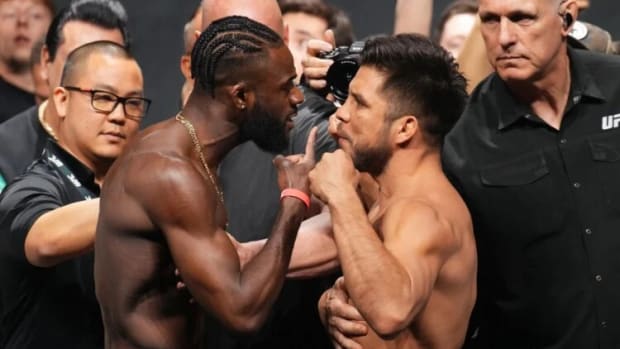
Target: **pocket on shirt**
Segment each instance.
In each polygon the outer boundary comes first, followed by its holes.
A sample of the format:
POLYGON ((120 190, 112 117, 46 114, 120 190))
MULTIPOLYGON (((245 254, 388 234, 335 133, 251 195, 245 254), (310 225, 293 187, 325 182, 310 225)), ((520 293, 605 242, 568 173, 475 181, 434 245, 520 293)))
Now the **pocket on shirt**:
POLYGON ((527 154, 503 163, 492 165, 481 170, 480 174, 481 180, 483 185, 493 187, 503 187, 527 185, 535 182, 549 174, 549 170, 542 152, 527 154))
POLYGON ((613 207, 620 211, 620 132, 616 131, 609 131, 590 137, 588 140, 589 147, 594 165, 603 189, 602 197, 604 198, 606 206, 613 207))

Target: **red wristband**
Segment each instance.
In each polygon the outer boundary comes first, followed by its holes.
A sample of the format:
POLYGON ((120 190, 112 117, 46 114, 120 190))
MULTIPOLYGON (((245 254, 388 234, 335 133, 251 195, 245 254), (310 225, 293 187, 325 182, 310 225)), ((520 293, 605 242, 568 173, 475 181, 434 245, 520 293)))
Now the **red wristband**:
POLYGON ((305 205, 307 209, 310 207, 310 199, 308 195, 304 192, 300 190, 292 188, 287 188, 282 191, 281 194, 280 198, 281 200, 286 197, 293 197, 298 199, 302 201, 305 205))

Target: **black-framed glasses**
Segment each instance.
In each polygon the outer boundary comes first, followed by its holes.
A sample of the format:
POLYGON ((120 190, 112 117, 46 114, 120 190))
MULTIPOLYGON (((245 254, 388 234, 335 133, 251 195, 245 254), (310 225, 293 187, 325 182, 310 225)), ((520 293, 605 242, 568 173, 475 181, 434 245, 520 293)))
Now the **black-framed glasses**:
POLYGON ((73 86, 62 86, 67 90, 90 94, 91 96, 91 105, 94 110, 105 113, 110 113, 117 107, 119 103, 122 104, 126 116, 139 119, 143 118, 147 112, 151 102, 149 99, 140 97, 121 97, 107 91, 88 89, 84 89, 73 86))

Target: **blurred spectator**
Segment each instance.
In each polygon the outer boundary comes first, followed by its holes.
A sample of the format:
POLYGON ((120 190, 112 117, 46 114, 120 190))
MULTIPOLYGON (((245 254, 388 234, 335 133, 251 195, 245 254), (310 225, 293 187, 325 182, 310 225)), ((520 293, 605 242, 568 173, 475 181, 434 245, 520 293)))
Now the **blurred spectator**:
MULTIPOLYGON (((298 83, 303 71, 301 63, 306 55, 307 44, 310 39, 315 39, 322 38, 323 34, 327 29, 334 28, 336 24, 336 16, 337 10, 321 0, 279 0, 278 2, 282 15, 282 19, 287 30, 288 46, 292 53, 297 74, 297 81, 298 83)), ((341 18, 339 23, 344 23, 341 18)), ((338 13, 342 17, 343 13, 338 13)))
POLYGON ((30 59, 34 44, 44 36, 54 13, 54 8, 51 0, 0 0, 0 123, 35 104, 34 94, 35 88, 30 69, 30 59))
POLYGON ((486 47, 480 31, 480 21, 477 19, 471 31, 469 36, 465 42, 457 59, 460 69, 468 81, 467 92, 471 93, 475 87, 493 71, 493 70, 486 53, 486 47))
POLYGON ((330 28, 334 35, 335 43, 336 47, 343 46, 350 46, 353 42, 355 40, 355 36, 353 31, 353 27, 350 19, 346 12, 339 8, 333 7, 334 11, 333 17, 332 19, 334 24, 330 24, 330 28))
POLYGON ((43 67, 41 59, 41 55, 43 47, 45 43, 42 37, 33 47, 30 61, 32 78, 34 83, 34 95, 36 104, 39 105, 44 102, 48 98, 49 92, 49 87, 45 78, 43 71, 43 67))
MULTIPOLYGON (((76 0, 58 14, 51 23, 42 52, 42 60, 43 64, 42 75, 46 81, 50 92, 59 84, 62 71, 67 55, 76 48, 90 42, 105 40, 115 42, 127 46, 128 41, 127 22, 127 16, 124 8, 118 0, 76 0)), ((0 191, 4 186, 2 182, 7 183, 20 174, 36 159, 40 156, 48 137, 56 138, 55 133, 59 123, 59 119, 54 103, 47 101, 37 107, 33 106, 0 125, 0 142, 3 146, 3 150, 0 154, 0 175, 4 180, 0 180, 0 191)))
POLYGON ((133 57, 121 46, 115 43, 98 41, 79 48, 70 54, 62 75, 61 86, 54 89, 53 96, 60 118, 57 142, 49 139, 41 156, 26 173, 11 183, 0 197, 0 297, 3 307, 0 319, 0 347, 7 349, 33 349, 52 348, 75 349, 99 349, 104 347, 103 329, 99 306, 94 292, 93 263, 93 247, 99 208, 97 197, 104 177, 115 159, 138 130, 140 121, 148 107, 148 101, 142 98, 143 82, 141 70, 133 57))
POLYGON ((446 7, 441 15, 437 29, 434 38, 442 47, 452 54, 453 58, 458 58, 460 53, 476 22, 478 9, 477 0, 456 0, 446 7))
POLYGON ((190 94, 193 89, 194 81, 191 75, 191 53, 197 38, 196 32, 201 30, 202 26, 202 13, 200 4, 193 13, 189 21, 185 24, 183 33, 184 45, 184 52, 180 60, 180 68, 185 80, 182 87, 181 94, 181 105, 185 105, 190 94))

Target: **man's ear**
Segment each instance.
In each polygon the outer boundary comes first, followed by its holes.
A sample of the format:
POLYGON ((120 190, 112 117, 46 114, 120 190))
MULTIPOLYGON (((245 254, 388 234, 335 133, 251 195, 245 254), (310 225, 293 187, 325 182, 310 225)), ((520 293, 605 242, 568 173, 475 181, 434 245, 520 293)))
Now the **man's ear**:
POLYGON ((565 37, 568 36, 572 28, 573 23, 578 19, 577 18, 579 11, 579 6, 575 0, 567 0, 560 5, 559 13, 562 18, 563 26, 563 33, 562 33, 565 37))
POLYGON ((240 82, 236 84, 228 87, 228 93, 231 99, 234 106, 239 110, 244 110, 251 109, 255 102, 256 97, 254 91, 249 88, 246 82, 240 82))
POLYGON ((186 80, 191 80, 191 55, 187 54, 185 54, 181 56, 180 63, 180 69, 182 73, 186 80))
POLYGON ((60 119, 64 119, 66 117, 68 109, 69 95, 68 91, 62 87, 56 87, 53 92, 53 102, 56 109, 58 115, 60 119))
POLYGON ((396 145, 403 145, 411 141, 415 135, 419 132, 419 125, 418 121, 416 117, 412 115, 406 115, 402 116, 393 122, 393 129, 395 133, 395 137, 394 141, 396 145))

